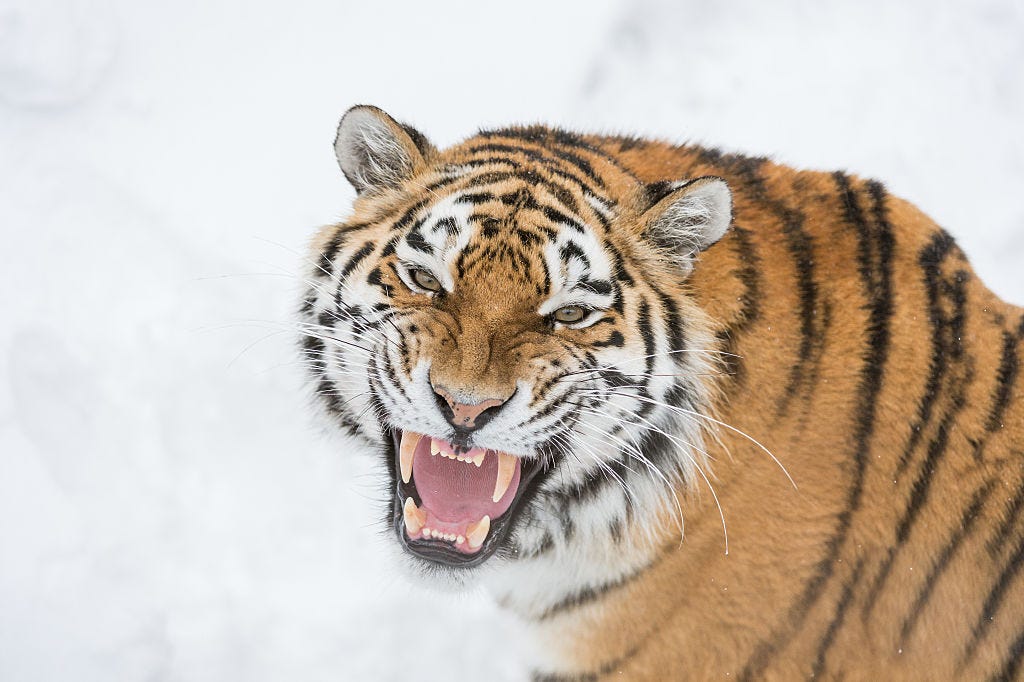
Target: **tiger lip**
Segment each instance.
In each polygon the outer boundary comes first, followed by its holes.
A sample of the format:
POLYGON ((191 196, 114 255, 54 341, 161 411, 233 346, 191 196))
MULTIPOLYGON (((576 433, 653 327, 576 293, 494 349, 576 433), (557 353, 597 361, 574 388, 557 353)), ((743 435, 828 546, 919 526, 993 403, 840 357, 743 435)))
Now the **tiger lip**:
POLYGON ((477 566, 495 552, 510 529, 510 522, 528 485, 541 468, 540 463, 495 450, 477 447, 459 448, 444 440, 412 432, 393 430, 392 435, 395 452, 396 494, 394 505, 394 527, 406 551, 434 562, 456 567, 477 566))

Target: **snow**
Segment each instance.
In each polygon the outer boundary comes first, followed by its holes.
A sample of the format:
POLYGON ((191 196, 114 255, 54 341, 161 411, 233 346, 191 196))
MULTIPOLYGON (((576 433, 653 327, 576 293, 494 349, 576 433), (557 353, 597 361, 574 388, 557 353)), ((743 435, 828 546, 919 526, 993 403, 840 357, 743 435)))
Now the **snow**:
POLYGON ((353 196, 334 164, 331 146, 336 119, 351 103, 375 103, 446 145, 482 126, 525 120, 690 139, 811 167, 842 168, 883 179, 891 189, 915 201, 957 236, 988 283, 1009 300, 1024 303, 1024 283, 1016 265, 1024 260, 1024 136, 1024 8, 1011 0, 966 3, 724 3, 606 0, 576 6, 529 0, 510 7, 467 2, 412 3, 384 8, 369 3, 83 0, 0 0, 0 490, 0 679, 8 681, 372 679, 523 679, 524 673, 515 626, 483 595, 445 596, 408 583, 392 569, 379 521, 381 497, 374 463, 337 436, 322 433, 311 416, 290 329, 304 246, 315 227, 343 216, 353 196))

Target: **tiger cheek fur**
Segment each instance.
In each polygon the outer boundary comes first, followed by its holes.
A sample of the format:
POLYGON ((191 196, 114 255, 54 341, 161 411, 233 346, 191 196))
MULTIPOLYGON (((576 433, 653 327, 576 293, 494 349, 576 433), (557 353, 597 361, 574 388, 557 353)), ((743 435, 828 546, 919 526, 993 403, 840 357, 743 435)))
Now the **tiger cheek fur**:
POLYGON ((372 107, 355 107, 342 120, 335 146, 341 168, 358 193, 352 217, 317 236, 303 309, 303 354, 328 419, 377 450, 390 477, 388 518, 407 568, 431 584, 453 587, 481 580, 542 642, 537 679, 902 679, 1013 679, 1021 674, 1024 639, 1024 405, 1019 383, 1024 312, 995 298, 978 280, 953 240, 920 211, 873 182, 838 173, 798 171, 760 159, 627 137, 585 136, 539 126, 484 132, 441 152, 418 132, 372 107))

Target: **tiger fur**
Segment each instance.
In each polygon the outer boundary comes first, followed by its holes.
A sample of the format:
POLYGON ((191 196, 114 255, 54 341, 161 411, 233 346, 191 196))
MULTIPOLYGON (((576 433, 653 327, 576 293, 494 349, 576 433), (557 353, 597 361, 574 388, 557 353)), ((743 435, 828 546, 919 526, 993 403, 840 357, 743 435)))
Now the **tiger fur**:
POLYGON ((999 300, 978 279, 953 239, 910 203, 889 194, 880 183, 841 173, 799 171, 763 159, 628 137, 581 135, 537 125, 482 132, 439 152, 418 132, 372 107, 353 107, 341 121, 336 149, 343 170, 358 192, 352 215, 314 239, 309 287, 302 304, 303 352, 327 419, 379 453, 390 478, 388 523, 409 573, 456 588, 481 581, 544 645, 536 680, 754 679, 1020 679, 1024 659, 1024 398, 1020 381, 1024 310, 999 300), (455 539, 462 528, 479 537, 479 523, 416 539, 410 530, 430 514, 416 481, 449 469, 468 466, 470 453, 499 457, 497 466, 514 467, 513 505, 484 530, 483 546, 471 553, 455 539), (410 453, 410 484, 398 448, 446 442, 463 463, 410 453), (402 516, 407 491, 415 508, 402 516))

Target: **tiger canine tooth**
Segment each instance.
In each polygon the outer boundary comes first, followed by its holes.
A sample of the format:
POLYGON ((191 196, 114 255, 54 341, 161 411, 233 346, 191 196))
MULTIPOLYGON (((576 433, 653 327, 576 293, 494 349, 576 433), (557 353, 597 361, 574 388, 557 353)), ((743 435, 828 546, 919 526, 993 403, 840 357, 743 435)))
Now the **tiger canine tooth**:
POLYGON ((495 504, 502 498, 507 490, 515 472, 516 457, 502 452, 497 452, 498 462, 498 471, 495 483, 494 491, 492 496, 492 500, 495 504))
POLYGON ((475 549, 479 548, 485 540, 490 528, 490 517, 485 514, 480 521, 467 527, 466 536, 470 548, 475 549))
POLYGON ((430 451, 432 456, 439 454, 441 451, 439 447, 438 443, 436 439, 431 438, 430 451))
POLYGON ((401 475, 403 483, 409 483, 411 476, 412 464, 415 450, 422 436, 408 432, 403 432, 400 447, 400 463, 401 475))
POLYGON ((486 455, 486 451, 482 451, 470 460, 479 468, 482 464, 486 455))
POLYGON ((407 531, 410 536, 414 535, 422 529, 426 520, 425 515, 416 505, 411 497, 407 497, 404 506, 404 519, 407 531))

